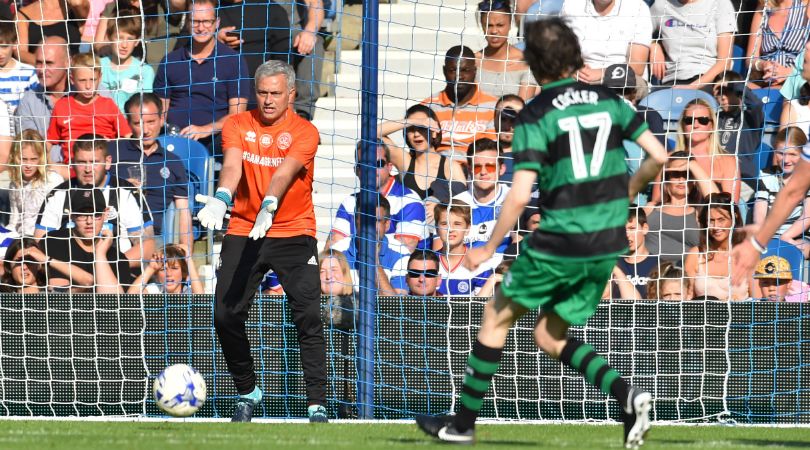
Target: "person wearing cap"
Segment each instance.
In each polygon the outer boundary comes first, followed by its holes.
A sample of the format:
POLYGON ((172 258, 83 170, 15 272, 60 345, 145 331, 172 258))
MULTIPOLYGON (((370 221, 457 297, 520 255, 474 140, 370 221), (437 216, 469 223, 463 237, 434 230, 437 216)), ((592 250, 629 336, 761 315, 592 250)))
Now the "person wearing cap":
POLYGON ((43 254, 36 253, 31 256, 47 266, 48 288, 52 290, 75 292, 115 293, 123 293, 122 285, 131 283, 132 277, 126 256, 120 253, 113 237, 112 228, 108 222, 109 212, 102 190, 90 185, 82 185, 71 191, 68 199, 70 223, 68 227, 50 232, 40 242, 40 248, 43 254))
MULTIPOLYGON (((392 176, 394 166, 391 160, 391 152, 388 146, 380 140, 377 145, 376 158, 376 188, 379 194, 385 197, 390 206, 390 226, 386 234, 389 240, 400 242, 411 252, 416 248, 418 243, 428 237, 428 230, 426 224, 425 207, 419 196, 399 181, 396 176, 392 176)), ((352 236, 356 236, 355 219, 355 214, 357 198, 355 194, 351 194, 342 201, 336 213, 326 247, 346 253, 354 246, 352 236)), ((358 162, 356 169, 358 176, 361 168, 358 162)))
POLYGON ((635 74, 643 77, 649 57, 653 33, 650 9, 643 0, 565 0, 559 15, 567 20, 579 40, 585 65, 576 74, 580 81, 592 84, 600 84, 607 73, 606 68, 613 64, 629 64, 635 74))
POLYGON ((784 258, 775 255, 771 255, 760 260, 753 275, 755 281, 752 285, 751 297, 774 301, 801 302, 807 302, 810 289, 810 285, 793 279, 792 269, 790 263, 784 258))
POLYGON ((109 153, 107 140, 100 136, 85 133, 76 140, 73 150, 72 166, 75 170, 75 176, 56 186, 48 195, 43 203, 33 237, 40 239, 50 232, 66 228, 70 222, 70 218, 66 211, 71 211, 69 200, 70 193, 81 185, 91 185, 101 190, 108 208, 108 220, 113 226, 113 234, 118 238, 117 246, 126 256, 132 269, 140 270, 141 260, 154 253, 153 224, 152 215, 140 191, 125 180, 120 179, 111 173, 112 159, 109 153))
POLYGON ((729 153, 737 155, 740 169, 740 173, 743 183, 741 197, 746 200, 750 198, 756 188, 758 171, 758 151, 762 133, 761 129, 764 122, 763 102, 755 95, 751 89, 746 89, 746 81, 741 75, 733 71, 725 71, 714 78, 713 94, 718 103, 719 108, 716 128, 720 146, 729 153))

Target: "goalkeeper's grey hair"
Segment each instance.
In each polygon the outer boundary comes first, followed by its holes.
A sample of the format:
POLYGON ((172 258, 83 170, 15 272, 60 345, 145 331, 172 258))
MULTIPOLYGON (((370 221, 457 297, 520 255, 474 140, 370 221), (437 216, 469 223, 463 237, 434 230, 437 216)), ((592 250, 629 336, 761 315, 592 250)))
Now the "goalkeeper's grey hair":
POLYGON ((258 67, 255 73, 255 79, 257 86, 261 79, 280 74, 285 75, 288 89, 294 89, 296 80, 295 72, 292 66, 286 62, 274 60, 269 60, 258 67))

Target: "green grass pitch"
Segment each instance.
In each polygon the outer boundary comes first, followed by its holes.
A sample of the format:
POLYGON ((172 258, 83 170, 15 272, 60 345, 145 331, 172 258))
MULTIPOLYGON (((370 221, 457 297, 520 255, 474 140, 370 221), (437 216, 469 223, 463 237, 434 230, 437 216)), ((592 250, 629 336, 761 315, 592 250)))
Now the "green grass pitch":
MULTIPOLYGON (((209 449, 347 449, 354 450, 377 449, 424 449, 449 447, 424 436, 413 424, 357 423, 310 424, 300 423, 256 423, 248 424, 175 422, 20 421, 3 419, 0 423, 0 449, 44 450, 53 449, 108 450, 146 449, 154 450, 209 449)), ((719 426, 654 426, 643 449, 713 449, 810 448, 810 428, 761 428, 719 426)), ((483 449, 620 449, 622 432, 619 426, 575 424, 555 425, 480 425, 477 430, 478 448, 483 449)))

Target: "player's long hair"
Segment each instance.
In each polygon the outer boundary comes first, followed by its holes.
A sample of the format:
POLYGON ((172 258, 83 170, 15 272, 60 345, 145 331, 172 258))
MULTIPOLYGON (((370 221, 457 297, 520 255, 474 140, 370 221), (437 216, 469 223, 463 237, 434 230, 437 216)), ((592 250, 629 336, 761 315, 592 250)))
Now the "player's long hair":
POLYGON ((677 133, 677 146, 676 150, 685 151, 691 154, 687 138, 689 133, 685 132, 683 125, 683 120, 686 115, 691 106, 701 106, 707 108, 711 119, 712 129, 709 145, 709 154, 713 156, 716 155, 723 155, 728 153, 720 146, 717 130, 717 115, 715 109, 705 99, 697 98, 687 103, 683 110, 678 122, 677 133))
POLYGON ((8 165, 9 169, 9 177, 12 184, 16 187, 23 186, 21 162, 23 149, 27 147, 33 149, 38 158, 36 170, 31 181, 33 187, 38 187, 44 185, 47 181, 47 174, 46 170, 47 160, 44 143, 44 139, 37 131, 30 129, 25 129, 14 138, 14 142, 9 157, 8 165))
POLYGON ((723 243, 715 240, 710 237, 709 228, 709 217, 712 209, 719 209, 724 211, 728 214, 732 221, 729 238, 730 243, 729 250, 744 240, 746 234, 739 229, 745 224, 742 220, 740 210, 733 202, 731 194, 726 192, 711 194, 706 198, 705 205, 701 207, 698 213, 698 221, 700 229, 700 242, 698 248, 700 253, 706 253, 706 260, 707 262, 712 260, 723 243))

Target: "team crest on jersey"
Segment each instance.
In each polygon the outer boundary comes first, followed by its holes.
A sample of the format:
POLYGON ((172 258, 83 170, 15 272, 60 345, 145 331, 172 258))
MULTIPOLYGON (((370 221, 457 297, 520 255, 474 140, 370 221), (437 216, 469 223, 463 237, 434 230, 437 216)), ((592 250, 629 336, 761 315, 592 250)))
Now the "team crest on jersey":
POLYGON ((262 134, 259 142, 261 146, 266 148, 271 146, 273 142, 273 138, 271 135, 267 134, 262 134))
POLYGON ((479 225, 479 228, 478 233, 484 235, 482 234, 486 234, 488 230, 487 224, 485 223, 483 223, 479 225))
POLYGON ((166 167, 164 167, 160 169, 160 174, 163 179, 167 179, 169 178, 171 174, 170 170, 166 167))
POLYGON ((457 287, 459 292, 462 293, 466 293, 470 291, 470 286, 468 282, 466 281, 462 281, 458 283, 457 287))
POLYGON ((512 280, 512 276, 511 272, 508 271, 504 274, 503 279, 503 285, 507 287, 511 284, 512 280))
POLYGON ((284 150, 288 149, 291 145, 293 140, 291 134, 288 132, 282 132, 278 137, 277 141, 277 145, 279 149, 284 150))
POLYGON ((253 131, 247 131, 245 135, 245 140, 248 142, 256 143, 256 133, 253 131))
POLYGON ((115 220, 118 218, 118 213, 115 207, 108 204, 107 209, 107 219, 108 221, 115 220))

